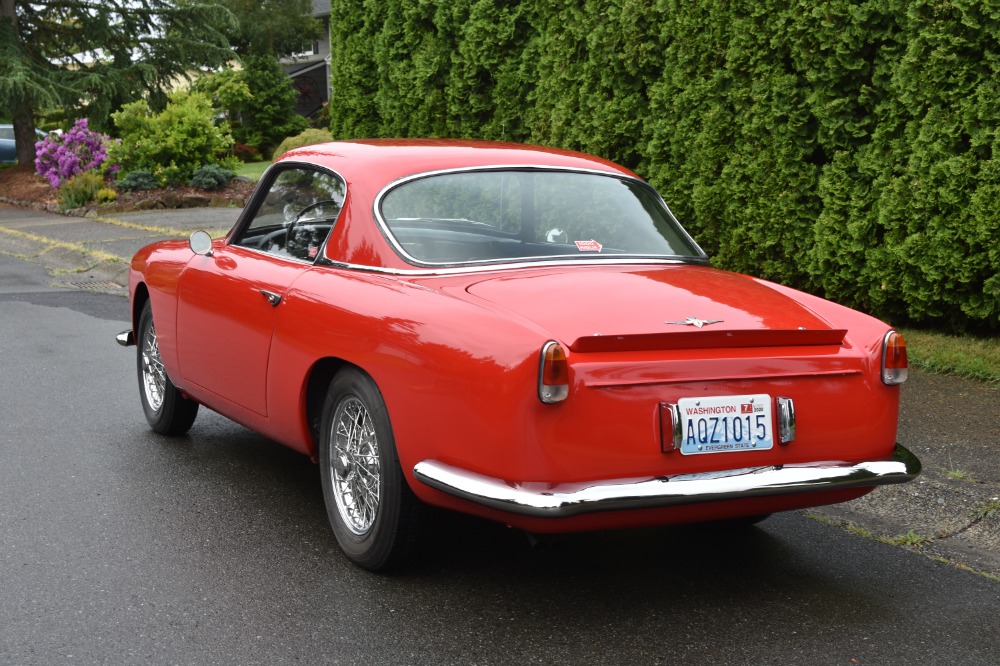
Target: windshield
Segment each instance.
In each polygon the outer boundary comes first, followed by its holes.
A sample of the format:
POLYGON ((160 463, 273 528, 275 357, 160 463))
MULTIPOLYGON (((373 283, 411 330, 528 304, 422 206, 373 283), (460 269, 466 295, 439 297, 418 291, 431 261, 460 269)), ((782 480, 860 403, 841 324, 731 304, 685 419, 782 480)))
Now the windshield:
POLYGON ((631 257, 704 260, 705 255, 671 215, 655 191, 640 181, 595 173, 525 169, 493 170, 436 174, 405 181, 384 194, 379 203, 380 218, 398 250, 408 259, 421 264, 446 264, 548 260, 587 260, 631 257))

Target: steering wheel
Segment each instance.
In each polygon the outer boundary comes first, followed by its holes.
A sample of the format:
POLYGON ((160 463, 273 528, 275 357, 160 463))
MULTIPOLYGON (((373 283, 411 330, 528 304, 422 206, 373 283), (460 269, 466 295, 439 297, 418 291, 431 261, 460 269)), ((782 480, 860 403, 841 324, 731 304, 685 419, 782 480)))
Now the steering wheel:
MULTIPOLYGON (((337 207, 337 212, 339 213, 341 207, 341 203, 335 200, 320 200, 309 205, 304 208, 297 214, 295 218, 287 227, 290 228, 301 221, 307 212, 326 205, 332 204, 337 207)), ((327 215, 320 218, 316 219, 328 219, 332 216, 327 215)))
POLYGON ((284 236, 286 241, 280 244, 284 246, 287 241, 290 226, 288 227, 284 227, 268 233, 259 240, 257 246, 258 249, 267 250, 275 243, 275 239, 284 236))
MULTIPOLYGON (((287 251, 291 249, 288 246, 290 239, 294 238, 293 233, 294 227, 300 223, 308 212, 329 204, 336 206, 338 215, 341 208, 340 202, 333 200, 321 200, 306 206, 296 215, 294 219, 285 226, 282 231, 286 234, 284 245, 287 251)), ((330 215, 325 215, 314 220, 325 220, 330 218, 330 215)), ((273 232, 264 238, 270 240, 272 236, 279 232, 273 232)))
MULTIPOLYGON (((266 234, 258 241, 257 246, 258 249, 266 250, 277 244, 287 249, 289 239, 293 238, 293 231, 295 226, 299 224, 307 213, 323 206, 332 204, 337 207, 338 214, 342 204, 335 200, 320 200, 309 205, 304 208, 296 215, 294 219, 282 227, 266 234), (277 239, 284 237, 283 242, 278 243, 277 239)), ((327 220, 331 218, 330 214, 319 218, 314 218, 317 220, 327 220)))

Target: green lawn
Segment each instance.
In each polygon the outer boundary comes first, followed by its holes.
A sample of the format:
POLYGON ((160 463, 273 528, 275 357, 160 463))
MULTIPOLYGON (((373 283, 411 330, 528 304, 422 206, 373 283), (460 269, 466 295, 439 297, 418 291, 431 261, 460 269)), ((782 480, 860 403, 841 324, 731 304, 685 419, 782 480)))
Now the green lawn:
POLYGON ((911 365, 940 373, 950 373, 1000 383, 1000 338, 982 338, 967 336, 960 337, 912 329, 901 330, 907 343, 908 357, 911 365))
POLYGON ((236 175, 248 178, 255 182, 259 179, 265 170, 273 163, 269 161, 262 162, 241 163, 236 170, 236 175))

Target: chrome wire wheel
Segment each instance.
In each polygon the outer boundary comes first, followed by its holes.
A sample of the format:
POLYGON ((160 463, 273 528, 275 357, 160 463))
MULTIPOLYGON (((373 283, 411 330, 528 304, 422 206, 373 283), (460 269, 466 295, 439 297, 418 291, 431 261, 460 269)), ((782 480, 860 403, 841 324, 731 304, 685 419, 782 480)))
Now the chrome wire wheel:
POLYGON ((338 405, 332 421, 330 434, 333 444, 328 469, 337 509, 344 524, 351 533, 358 536, 364 535, 372 529, 378 515, 381 480, 381 468, 379 456, 379 443, 372 417, 364 403, 352 394, 343 398, 338 405))
POLYGON ((166 385, 166 374, 164 370, 159 350, 154 326, 150 322, 142 341, 141 357, 142 369, 142 386, 148 406, 155 412, 159 412, 163 404, 166 385))
POLYGON ((140 399, 147 422, 154 431, 163 435, 176 436, 182 435, 190 429, 198 413, 199 403, 184 396, 172 382, 165 369, 163 362, 153 321, 151 304, 147 301, 143 306, 136 329, 137 343, 136 362, 140 399))
POLYGON ((385 400, 373 379, 358 368, 344 367, 332 378, 323 406, 318 454, 324 501, 331 527, 338 544, 346 556, 357 565, 373 571, 384 571, 404 564, 417 550, 423 517, 422 506, 409 487, 399 461, 394 434, 385 400))

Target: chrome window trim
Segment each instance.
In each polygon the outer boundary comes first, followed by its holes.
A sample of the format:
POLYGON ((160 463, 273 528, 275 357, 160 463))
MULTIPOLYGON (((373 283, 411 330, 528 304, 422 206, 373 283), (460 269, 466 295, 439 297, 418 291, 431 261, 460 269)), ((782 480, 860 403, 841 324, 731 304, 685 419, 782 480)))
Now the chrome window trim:
MULTIPOLYGON (((576 173, 609 177, 638 184, 651 192, 663 207, 669 217, 677 226, 684 237, 702 256, 670 255, 621 255, 636 260, 669 260, 681 263, 694 260, 708 260, 707 255, 679 221, 656 189, 642 179, 612 170, 592 169, 531 164, 495 164, 435 170, 412 174, 392 181, 382 188, 374 199, 372 214, 382 235, 401 259, 411 265, 431 268, 435 267, 468 266, 478 263, 496 262, 496 260, 486 260, 462 262, 428 262, 420 261, 408 254, 398 242, 381 213, 381 202, 387 194, 398 187, 411 181, 443 175, 466 173, 502 171, 540 171, 558 173, 576 173)), ((588 263, 606 263, 610 260, 563 260, 569 263, 577 264, 588 263)), ((526 257, 516 260, 520 262, 530 258, 526 257)), ((539 257, 539 261, 544 261, 546 257, 539 257)))
POLYGON ((307 266, 321 265, 330 261, 325 256, 328 243, 347 207, 349 188, 349 181, 337 170, 312 161, 298 160, 287 160, 273 163, 265 170, 254 189, 249 200, 232 228, 225 238, 225 247, 237 247, 271 257, 277 257, 307 266), (318 249, 316 259, 309 261, 272 253, 260 249, 237 244, 235 240, 245 231, 255 217, 273 182, 276 173, 287 169, 304 167, 329 174, 339 179, 344 185, 344 204, 322 245, 318 249), (267 182, 267 188, 262 188, 261 184, 267 182))
POLYGON ((615 260, 582 260, 524 261, 513 263, 497 263, 477 265, 465 264, 459 266, 449 265, 438 268, 429 267, 425 268, 403 269, 356 264, 335 261, 327 258, 323 263, 328 266, 349 270, 399 276, 413 277, 465 274, 470 273, 483 273, 523 269, 574 266, 572 267, 596 266, 683 265, 687 264, 708 265, 708 260, 680 259, 641 259, 633 257, 629 259, 615 260))
POLYGON ((318 255, 316 260, 310 261, 293 257, 289 255, 282 255, 266 251, 259 248, 254 248, 236 244, 229 244, 230 249, 238 248, 238 249, 257 254, 273 259, 277 259, 306 266, 314 266, 320 260, 318 255))

